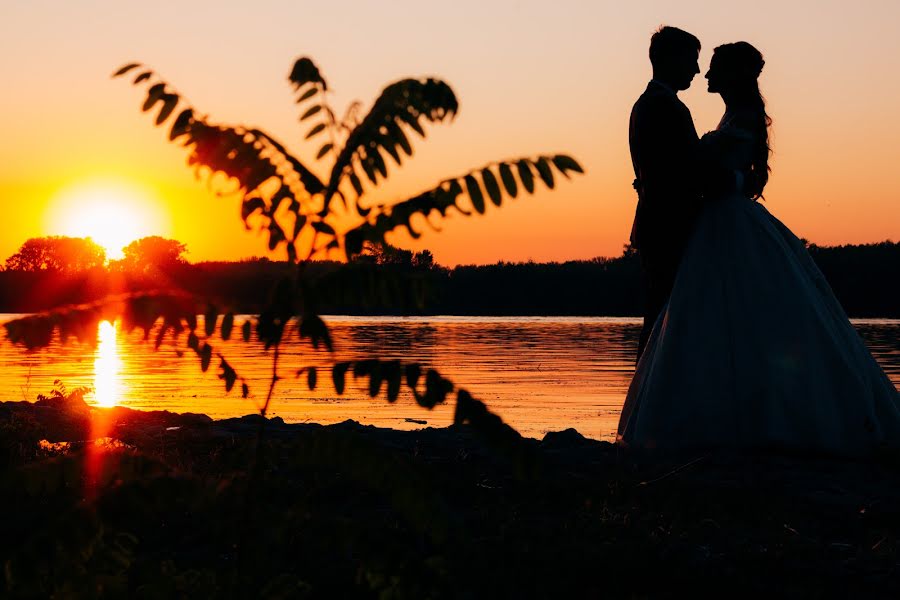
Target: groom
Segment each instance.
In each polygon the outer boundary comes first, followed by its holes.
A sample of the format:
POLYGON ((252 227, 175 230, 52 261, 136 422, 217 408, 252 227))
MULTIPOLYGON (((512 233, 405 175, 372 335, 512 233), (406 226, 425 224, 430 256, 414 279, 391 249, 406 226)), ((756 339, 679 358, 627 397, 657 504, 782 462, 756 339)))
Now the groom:
POLYGON ((645 278, 646 296, 643 328, 640 335, 638 357, 643 353, 654 323, 670 295, 679 263, 701 201, 698 167, 698 138, 690 112, 677 96, 678 91, 686 90, 699 70, 698 59, 701 45, 696 37, 675 27, 663 26, 651 38, 649 54, 653 72, 653 78, 632 109, 629 128, 629 142, 636 179, 634 185, 638 193, 638 202, 631 235, 631 245, 639 251, 645 278))

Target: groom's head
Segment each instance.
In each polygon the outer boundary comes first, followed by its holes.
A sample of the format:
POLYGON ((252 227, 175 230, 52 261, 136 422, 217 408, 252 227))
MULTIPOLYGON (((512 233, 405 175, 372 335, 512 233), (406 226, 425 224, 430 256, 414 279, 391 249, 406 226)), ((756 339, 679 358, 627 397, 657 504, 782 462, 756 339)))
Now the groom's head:
POLYGON ((688 89, 694 76, 700 72, 698 61, 701 45, 699 40, 694 35, 677 28, 663 25, 651 38, 649 53, 650 60, 653 68, 653 77, 676 90, 684 90, 688 89))

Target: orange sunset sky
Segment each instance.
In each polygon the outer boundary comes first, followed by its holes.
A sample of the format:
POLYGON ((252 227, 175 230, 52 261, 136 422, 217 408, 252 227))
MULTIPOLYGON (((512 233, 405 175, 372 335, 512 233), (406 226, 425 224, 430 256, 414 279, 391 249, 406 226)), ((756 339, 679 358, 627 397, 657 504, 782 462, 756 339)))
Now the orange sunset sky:
MULTIPOLYGON (((560 260, 619 254, 628 235, 635 202, 627 143, 627 114, 651 75, 646 52, 650 34, 663 22, 694 32, 702 40, 701 66, 704 70, 716 44, 743 39, 755 44, 768 60, 760 83, 775 121, 773 173, 766 195, 768 208, 799 235, 820 244, 865 243, 900 237, 900 2, 885 1, 757 0, 748 3, 645 0, 640 2, 491 0, 446 2, 372 1, 157 2, 5 0, 0 17, 0 129, 0 195, 5 209, 0 224, 0 260, 13 253, 27 237, 56 234, 86 235, 105 227, 113 242, 147 234, 173 237, 188 244, 190 261, 240 258, 264 254, 265 238, 242 228, 238 198, 219 198, 184 165, 185 156, 140 109, 144 90, 109 76, 121 64, 135 60, 148 64, 215 121, 260 126, 280 138, 312 166, 317 145, 306 146, 287 76, 294 59, 305 54, 315 59, 333 91, 330 102, 341 112, 354 99, 369 105, 385 84, 406 76, 437 76, 452 84, 462 109, 453 124, 430 127, 427 139, 414 142, 415 154, 373 198, 403 200, 444 178, 499 159, 564 151, 579 159, 588 173, 551 191, 520 198, 477 218, 454 215, 414 244, 398 235, 393 242, 413 249, 430 248, 443 264, 560 260)), ((719 97, 708 95, 701 75, 681 97, 691 109, 699 132, 714 128, 723 110, 719 97)))

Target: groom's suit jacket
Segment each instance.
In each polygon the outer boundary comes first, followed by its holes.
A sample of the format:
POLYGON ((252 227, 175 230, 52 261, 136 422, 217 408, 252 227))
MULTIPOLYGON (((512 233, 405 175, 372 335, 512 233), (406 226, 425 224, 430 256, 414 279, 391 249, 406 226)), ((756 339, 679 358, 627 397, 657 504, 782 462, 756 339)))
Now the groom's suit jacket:
POLYGON ((699 169, 699 141, 690 112, 673 91, 661 83, 652 81, 634 105, 630 119, 629 134, 630 150, 636 178, 635 183, 639 198, 630 243, 647 257, 663 255, 678 260, 690 234, 701 201, 699 169))

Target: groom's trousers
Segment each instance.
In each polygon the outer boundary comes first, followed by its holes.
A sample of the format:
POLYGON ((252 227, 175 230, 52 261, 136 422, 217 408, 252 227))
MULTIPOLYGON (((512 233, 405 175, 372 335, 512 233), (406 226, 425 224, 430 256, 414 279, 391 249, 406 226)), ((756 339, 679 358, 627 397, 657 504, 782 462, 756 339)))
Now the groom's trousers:
POLYGON ((639 340, 637 359, 639 360, 646 346, 656 320, 668 301, 674 284, 681 255, 680 251, 662 249, 651 251, 643 250, 639 251, 645 282, 644 318, 639 340))

